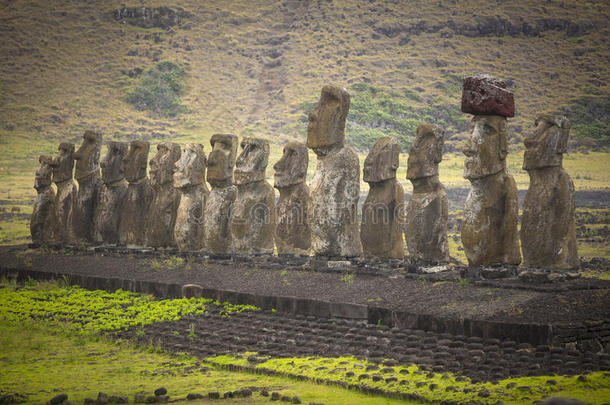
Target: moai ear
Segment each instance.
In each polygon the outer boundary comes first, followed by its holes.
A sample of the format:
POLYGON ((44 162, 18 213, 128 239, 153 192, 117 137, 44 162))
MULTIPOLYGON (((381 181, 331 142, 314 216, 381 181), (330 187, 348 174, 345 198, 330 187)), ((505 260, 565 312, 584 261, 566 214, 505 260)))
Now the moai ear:
POLYGON ((498 151, 500 159, 503 160, 505 159, 508 153, 508 134, 507 125, 505 119, 504 119, 501 124, 499 130, 499 151, 498 151))
POLYGON ((570 129, 571 125, 568 119, 564 116, 555 118, 555 123, 559 129, 559 133, 556 139, 555 148, 555 153, 560 154, 566 153, 567 149, 569 134, 570 129))
POLYGON ((435 142, 434 164, 435 163, 440 163, 442 160, 444 141, 444 136, 445 132, 443 128, 437 126, 434 130, 435 142))

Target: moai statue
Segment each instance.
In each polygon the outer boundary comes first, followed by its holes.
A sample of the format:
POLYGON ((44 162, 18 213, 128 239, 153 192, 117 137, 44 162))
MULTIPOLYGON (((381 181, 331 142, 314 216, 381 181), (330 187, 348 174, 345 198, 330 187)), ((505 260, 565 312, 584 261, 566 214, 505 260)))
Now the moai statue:
POLYGON ((297 142, 289 142, 284 147, 282 158, 274 166, 274 187, 278 189, 280 194, 276 207, 275 242, 278 254, 308 255, 311 247, 311 231, 307 220, 308 214, 307 207, 309 196, 309 189, 305 182, 308 165, 308 151, 305 144, 297 142))
POLYGON ((73 219, 77 195, 77 188, 73 178, 74 160, 73 156, 75 148, 74 144, 70 143, 60 143, 58 150, 59 154, 53 159, 51 163, 53 174, 53 181, 57 187, 56 199, 55 203, 56 213, 55 217, 56 223, 55 238, 57 242, 64 243, 73 243, 75 240, 74 234, 73 219))
POLYGON ((119 228, 119 242, 121 245, 143 247, 146 242, 146 228, 148 224, 149 208, 153 198, 153 190, 146 175, 150 145, 144 141, 132 141, 127 154, 124 158, 122 164, 122 170, 128 183, 129 183, 125 195, 119 228))
POLYGON ((575 269, 579 267, 575 229, 575 211, 574 188, 572 180, 562 166, 562 158, 567 149, 570 126, 568 119, 562 116, 542 115, 535 120, 535 130, 524 139, 526 150, 524 156, 523 169, 527 171, 530 177, 530 184, 524 200, 521 229, 520 234, 524 265, 530 267, 544 267, 556 269, 575 269))
POLYGON ((263 139, 244 137, 241 143, 242 151, 237 159, 234 176, 234 182, 237 187, 237 195, 232 209, 230 223, 233 253, 273 253, 274 243, 273 235, 275 210, 275 195, 273 187, 264 179, 270 150, 268 141, 263 139))
POLYGON ((42 154, 39 158, 40 166, 36 173, 34 187, 37 192, 37 198, 32 213, 30 225, 31 236, 34 243, 46 243, 53 242, 55 237, 55 220, 56 210, 55 205, 56 195, 55 190, 51 187, 52 169, 52 158, 42 154))
POLYGON ((225 254, 231 252, 231 242, 230 219, 232 206, 236 198, 237 189, 233 184, 233 171, 237 154, 238 140, 236 136, 225 134, 214 134, 210 141, 213 148, 209 155, 207 165, 207 180, 211 187, 211 190, 205 205, 204 218, 204 247, 213 254, 225 254))
POLYGON ((350 103, 350 97, 346 90, 332 85, 327 85, 322 88, 321 97, 310 113, 307 131, 307 145, 317 156, 317 166, 311 183, 308 210, 308 219, 312 234, 312 246, 314 254, 318 256, 341 257, 353 257, 362 255, 357 209, 360 191, 358 156, 352 148, 344 144, 345 138, 345 125, 350 103))
POLYGON ((173 174, 176 162, 180 159, 181 152, 179 144, 164 142, 157 145, 157 152, 154 157, 150 160, 150 167, 149 171, 150 183, 153 189, 153 199, 149 208, 151 214, 146 229, 146 241, 148 246, 155 248, 163 248, 176 246, 174 238, 174 231, 178 206, 180 202, 180 192, 173 186, 173 174))
POLYGON ((448 197, 445 189, 439 180, 438 166, 441 161, 444 142, 444 130, 436 125, 426 124, 420 124, 417 130, 416 138, 410 147, 407 165, 407 177, 413 185, 413 193, 407 205, 404 230, 408 253, 412 261, 433 264, 449 261, 449 254, 447 234, 448 208, 448 197))
POLYGON ((100 175, 100 165, 99 161, 102 143, 102 134, 87 130, 83 136, 83 142, 80 147, 74 154, 74 158, 76 161, 75 178, 78 183, 78 189, 73 219, 74 231, 77 242, 84 243, 89 243, 94 241, 94 221, 97 216, 98 203, 103 185, 100 175))
POLYGON ((507 90, 505 83, 489 76, 468 77, 464 82, 462 101, 462 112, 473 114, 471 136, 463 150, 466 156, 465 161, 464 177, 471 182, 471 188, 465 204, 461 235, 465 253, 471 266, 494 264, 499 263, 517 265, 521 262, 518 239, 518 197, 516 183, 506 168, 506 156, 508 152, 507 129, 507 117, 514 117, 514 103, 513 94, 507 90))
POLYGON ((395 138, 387 136, 378 139, 373 146, 366 158, 364 164, 363 179, 371 186, 363 207, 360 234, 364 256, 394 259, 402 259, 404 255, 404 245, 401 224, 403 213, 398 211, 403 208, 404 196, 404 189, 398 182, 396 178, 396 171, 399 165, 400 146, 395 138))
POLYGON ((129 144, 125 142, 116 142, 112 141, 107 144, 107 153, 101 163, 102 178, 103 186, 99 200, 97 214, 95 221, 95 227, 94 238, 96 242, 115 245, 119 243, 119 226, 123 211, 123 205, 128 185, 122 170, 122 163, 128 152, 129 144))
POLYGON ((204 211, 209 192, 205 182, 206 166, 206 160, 203 145, 194 143, 187 143, 180 159, 176 162, 173 177, 174 187, 181 193, 174 231, 174 237, 180 251, 198 251, 203 248, 204 216, 204 211))

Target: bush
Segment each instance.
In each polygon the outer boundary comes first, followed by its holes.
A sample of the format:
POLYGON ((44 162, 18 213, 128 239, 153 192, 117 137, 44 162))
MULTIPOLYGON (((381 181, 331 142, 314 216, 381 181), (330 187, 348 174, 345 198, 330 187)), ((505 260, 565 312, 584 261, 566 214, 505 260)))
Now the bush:
POLYGON ((127 101, 133 105, 138 111, 149 110, 163 116, 174 116, 179 113, 181 109, 180 100, 180 94, 184 86, 184 81, 185 71, 181 66, 173 62, 167 61, 163 61, 145 71, 140 78, 132 90, 127 96, 127 101))

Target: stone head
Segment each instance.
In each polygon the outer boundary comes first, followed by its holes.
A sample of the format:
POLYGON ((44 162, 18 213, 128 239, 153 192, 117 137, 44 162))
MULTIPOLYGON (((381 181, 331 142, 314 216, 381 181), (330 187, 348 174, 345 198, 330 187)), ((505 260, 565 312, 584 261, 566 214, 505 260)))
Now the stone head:
POLYGON ((567 150, 567 146, 570 128, 570 121, 565 117, 545 114, 537 117, 535 121, 535 128, 524 140, 525 148, 523 169, 528 170, 537 169, 562 165, 562 156, 567 150))
POLYGON ((123 159, 121 169, 127 181, 131 183, 138 182, 146 177, 146 173, 150 146, 149 142, 136 140, 131 142, 127 153, 123 159))
POLYGON ((298 142, 289 142, 284 146, 282 158, 273 166, 275 172, 274 177, 274 184, 275 188, 282 188, 297 184, 304 183, 306 178, 308 163, 308 150, 305 144, 298 142))
POLYGON ((466 155, 464 173, 465 179, 476 179, 485 177, 499 172, 505 168, 505 159, 508 152, 507 131, 507 122, 505 117, 494 115, 475 115, 472 119, 472 132, 463 149, 463 153, 466 155))
POLYGON ((160 186, 169 183, 173 181, 173 175, 176 161, 180 158, 181 152, 179 144, 168 142, 162 142, 157 145, 157 152, 154 157, 150 160, 150 168, 149 170, 150 182, 152 186, 160 186))
POLYGON ((270 152, 269 141, 258 138, 244 137, 241 142, 241 152, 236 162, 235 173, 235 179, 234 181, 236 185, 252 183, 257 181, 264 180, 266 168, 268 164, 269 150, 270 152))
POLYGON ((311 149, 319 156, 325 156, 335 150, 339 149, 343 146, 345 138, 345 128, 346 120, 350 105, 350 97, 346 90, 332 85, 327 85, 322 88, 320 99, 309 114, 309 121, 307 131, 307 147, 311 149))
POLYGON ((45 188, 51 185, 53 172, 52 163, 53 160, 51 156, 45 155, 41 155, 39 158, 40 165, 35 175, 35 183, 34 187, 37 191, 45 188))
POLYGON ((53 180, 56 184, 73 178, 74 159, 73 154, 74 156, 75 146, 71 143, 60 143, 58 150, 58 155, 53 159, 51 164, 53 169, 53 180))
POLYGON ((208 157, 207 168, 207 181, 212 185, 223 185, 231 183, 233 178, 233 171, 237 154, 238 140, 237 136, 228 134, 214 134, 210 141, 212 149, 208 157))
POLYGON ((174 187, 181 189, 188 189, 189 187, 199 185, 205 182, 206 166, 206 158, 203 146, 203 144, 187 143, 180 158, 175 164, 175 170, 173 176, 174 187))
POLYGON ((369 183, 375 183, 394 178, 396 177, 396 171, 399 166, 399 157, 401 149, 396 139, 392 137, 387 136, 378 138, 366 158, 364 163, 363 176, 363 180, 369 183))
POLYGON ((442 159, 444 140, 444 131, 440 126, 429 124, 420 124, 417 129, 416 136, 409 150, 409 155, 407 163, 407 179, 413 180, 438 175, 438 166, 442 159))
POLYGON ((98 170, 99 172, 99 162, 102 143, 102 134, 93 131, 87 130, 83 136, 83 141, 79 149, 74 154, 74 158, 76 161, 76 165, 75 176, 77 180, 87 176, 98 170))
POLYGON ((107 152, 100 165, 102 170, 102 179, 105 184, 111 184, 120 181, 124 179, 124 175, 121 169, 122 162, 128 152, 129 144, 125 142, 118 142, 112 141, 107 143, 107 152))

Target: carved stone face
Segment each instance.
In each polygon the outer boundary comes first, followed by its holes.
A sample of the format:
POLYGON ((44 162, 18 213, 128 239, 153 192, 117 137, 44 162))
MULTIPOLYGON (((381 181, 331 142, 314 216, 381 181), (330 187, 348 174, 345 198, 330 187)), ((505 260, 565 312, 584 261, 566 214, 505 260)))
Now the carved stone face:
POLYGON ((43 189, 51 185, 53 169, 52 168, 52 156, 42 155, 39 158, 40 166, 36 172, 35 179, 35 183, 34 188, 38 190, 43 189))
POLYGON ((127 181, 131 183, 136 182, 146 177, 146 172, 148 161, 148 157, 150 146, 149 142, 141 141, 131 141, 127 155, 123 158, 122 167, 122 171, 127 181))
POLYGON ((268 163, 269 151, 269 141, 262 139, 245 137, 241 143, 241 147, 242 151, 236 161, 235 176, 235 185, 251 183, 257 181, 264 180, 266 168, 268 163))
POLYGON ((105 184, 111 184, 124 179, 124 175, 121 170, 122 162, 128 151, 129 145, 125 142, 116 142, 112 141, 108 143, 107 153, 101 162, 102 174, 102 179, 105 184))
POLYGON ((524 158, 523 169, 528 170, 557 166, 561 166, 562 162, 562 154, 566 152, 570 128, 570 124, 567 118, 561 116, 541 115, 535 121, 535 129, 523 140, 526 148, 524 158))
POLYGON ((175 170, 173 177, 174 187, 184 189, 204 183, 206 170, 206 159, 203 146, 204 145, 192 143, 187 143, 180 159, 175 164, 175 170))
POLYGON ((281 188, 305 182, 308 165, 308 151, 305 144, 297 142, 289 142, 284 146, 282 158, 273 166, 275 171, 274 178, 274 184, 275 188, 281 188))
POLYGON ((444 130, 438 126, 429 124, 421 124, 418 126, 416 138, 410 147, 407 165, 407 179, 416 179, 438 175, 438 166, 442 159, 442 153, 444 141, 444 130))
POLYGON ((377 140, 367 156, 364 163, 363 180, 369 183, 375 183, 394 178, 396 177, 396 171, 399 166, 399 162, 400 146, 394 137, 382 137, 377 140))
POLYGON ((157 152, 154 157, 150 160, 150 168, 149 172, 151 185, 158 186, 172 182, 176 162, 180 157, 181 152, 178 144, 168 142, 164 142, 157 145, 157 152))
POLYGON ((73 177, 74 159, 73 157, 75 148, 74 144, 70 143, 60 143, 58 150, 59 152, 57 156, 53 159, 51 164, 53 169, 53 181, 57 183, 74 178, 73 177))
POLYGON ((210 141, 213 148, 209 155, 207 165, 207 181, 212 185, 220 185, 232 182, 233 173, 237 152, 238 141, 237 136, 225 134, 214 134, 210 141))
POLYGON ((500 172, 505 166, 505 159, 507 152, 507 126, 505 117, 493 115, 475 115, 472 119, 472 130, 471 135, 463 149, 463 153, 466 155, 464 173, 465 179, 476 179, 485 177, 500 172))
POLYGON ((74 155, 74 159, 76 160, 76 166, 75 177, 79 179, 86 176, 99 169, 99 162, 102 143, 102 134, 87 130, 83 136, 83 142, 78 150, 74 155))
POLYGON ((307 147, 313 149, 317 156, 325 156, 334 150, 339 149, 343 146, 345 137, 345 125, 350 103, 350 97, 346 90, 332 85, 327 85, 322 88, 321 96, 318 102, 309 114, 309 122, 307 130, 307 147))

